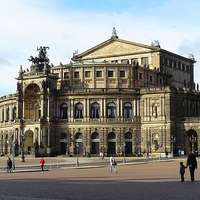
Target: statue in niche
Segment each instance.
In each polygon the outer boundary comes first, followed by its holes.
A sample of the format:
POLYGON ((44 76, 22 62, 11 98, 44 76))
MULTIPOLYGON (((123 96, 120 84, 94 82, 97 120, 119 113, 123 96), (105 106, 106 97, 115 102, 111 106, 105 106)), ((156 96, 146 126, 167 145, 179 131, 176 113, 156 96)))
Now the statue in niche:
POLYGON ((157 117, 157 107, 156 103, 153 107, 153 116, 156 117, 157 117))

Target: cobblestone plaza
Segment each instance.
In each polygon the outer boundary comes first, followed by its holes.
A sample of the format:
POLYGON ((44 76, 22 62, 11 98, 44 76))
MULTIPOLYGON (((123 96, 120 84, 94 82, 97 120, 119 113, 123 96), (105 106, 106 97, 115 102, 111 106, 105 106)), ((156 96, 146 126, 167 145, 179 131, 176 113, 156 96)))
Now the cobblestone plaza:
MULTIPOLYGON (((4 172, 0 173, 1 184, 0 191, 0 199, 41 200, 53 199, 56 200, 112 200, 119 200, 123 199, 126 200, 139 199, 144 200, 159 199, 174 199, 178 200, 191 199, 191 200, 200 198, 200 194, 199 190, 200 184, 200 172, 197 168, 195 175, 196 180, 193 182, 190 181, 189 172, 186 168, 185 182, 180 182, 179 165, 180 160, 185 163, 186 158, 181 159, 167 160, 159 162, 159 159, 152 162, 144 163, 121 164, 117 166, 118 173, 110 173, 108 164, 105 167, 71 168, 47 171, 43 173, 39 172, 5 173, 4 172)), ((32 160, 27 160, 25 165, 35 164, 39 163, 37 158, 32 160)), ((97 162, 98 166, 98 159, 91 162, 97 162)), ((57 162, 57 160, 53 161, 51 157, 51 162, 57 162)), ((0 163, 3 164, 4 160, 1 160, 0 163)), ((50 162, 47 158, 46 163, 50 162)))

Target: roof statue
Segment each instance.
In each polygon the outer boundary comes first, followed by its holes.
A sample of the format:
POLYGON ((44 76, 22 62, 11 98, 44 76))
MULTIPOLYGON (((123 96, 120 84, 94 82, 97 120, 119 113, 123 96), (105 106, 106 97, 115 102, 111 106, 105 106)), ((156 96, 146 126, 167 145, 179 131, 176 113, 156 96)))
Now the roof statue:
POLYGON ((39 51, 38 56, 38 57, 29 56, 31 57, 27 60, 32 61, 33 64, 46 64, 44 63, 48 64, 49 62, 49 58, 47 56, 47 48, 49 51, 49 47, 47 46, 48 47, 42 46, 44 47, 40 46, 39 49, 37 46, 37 51, 39 51))
POLYGON ((118 38, 117 33, 115 27, 113 27, 112 36, 111 38, 118 38))
POLYGON ((160 48, 159 40, 154 40, 151 44, 151 46, 160 48))

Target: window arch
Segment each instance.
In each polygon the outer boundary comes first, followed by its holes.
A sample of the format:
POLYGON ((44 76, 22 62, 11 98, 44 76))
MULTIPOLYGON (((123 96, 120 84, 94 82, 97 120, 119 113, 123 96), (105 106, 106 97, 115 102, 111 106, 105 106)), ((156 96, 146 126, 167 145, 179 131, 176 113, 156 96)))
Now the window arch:
POLYGON ((132 139, 132 134, 130 132, 126 132, 128 133, 125 133, 124 138, 125 139, 132 139))
POLYGON ((78 132, 75 136, 75 139, 82 139, 82 133, 78 132))
POLYGON ((110 118, 115 118, 116 116, 116 105, 113 103, 108 103, 107 108, 107 117, 110 118))
POLYGON ((116 134, 113 132, 112 132, 108 134, 108 139, 115 139, 116 138, 116 134))
POLYGON ((99 139, 99 134, 97 132, 93 132, 95 133, 92 133, 91 138, 92 139, 99 139))
POLYGON ((61 139, 66 139, 67 138, 67 134, 66 133, 62 133, 61 135, 61 139))
POLYGON ((79 103, 75 105, 75 118, 78 119, 83 119, 83 104, 79 103))
POLYGON ((60 110, 60 119, 67 119, 68 117, 68 108, 67 103, 66 105, 65 103, 61 105, 60 110))
POLYGON ((124 106, 123 111, 124 109, 124 118, 132 118, 132 107, 131 103, 125 103, 124 106))
POLYGON ((99 118, 100 112, 100 107, 98 103, 93 103, 91 106, 91 116, 89 117, 94 118, 99 118))

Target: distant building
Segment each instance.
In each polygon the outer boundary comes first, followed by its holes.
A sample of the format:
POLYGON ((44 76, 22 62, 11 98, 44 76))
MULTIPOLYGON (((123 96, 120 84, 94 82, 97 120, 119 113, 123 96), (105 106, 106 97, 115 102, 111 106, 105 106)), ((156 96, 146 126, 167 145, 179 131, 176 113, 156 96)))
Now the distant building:
POLYGON ((167 151, 171 154, 178 154, 179 148, 186 154, 190 151, 199 152, 199 146, 200 98, 198 85, 194 84, 194 57, 187 58, 162 49, 157 40, 150 46, 119 39, 115 30, 110 39, 82 53, 74 52, 72 60, 69 64, 62 64, 58 66, 48 65, 49 60, 45 58, 47 47, 38 49, 41 53, 38 58, 31 57, 32 64, 29 70, 23 70, 21 65, 17 79, 17 89, 15 94, 0 97, 0 152, 4 154, 11 154, 10 142, 16 141, 15 152, 18 156, 24 148, 25 154, 36 155, 66 155, 71 156, 76 155, 78 149, 79 156, 84 156, 88 151, 93 156, 99 156, 100 150, 106 156, 113 154, 121 157, 124 153, 124 148, 126 156, 136 156, 146 153, 157 156, 167 151), (22 136, 26 136, 23 143, 22 136))

